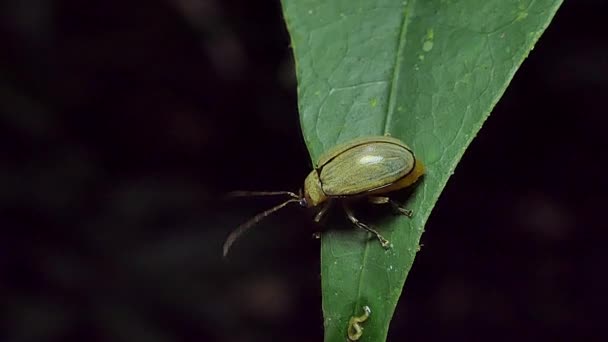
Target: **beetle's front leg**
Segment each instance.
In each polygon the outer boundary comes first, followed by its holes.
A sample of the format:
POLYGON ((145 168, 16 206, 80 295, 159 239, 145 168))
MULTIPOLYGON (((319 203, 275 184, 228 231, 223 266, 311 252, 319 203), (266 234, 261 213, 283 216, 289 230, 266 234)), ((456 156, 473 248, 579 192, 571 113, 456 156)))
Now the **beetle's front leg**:
MULTIPOLYGON (((314 218, 314 223, 319 223, 324 217, 327 213, 331 207, 334 201, 328 200, 317 213, 314 218)), ((317 232, 313 233, 313 238, 316 239, 320 239, 321 235, 321 231, 315 231, 317 232)))
POLYGON ((323 218, 329 210, 332 205, 333 201, 329 200, 328 200, 319 211, 315 216, 314 221, 317 223, 319 223, 323 218))
POLYGON ((361 222, 355 217, 353 212, 351 208, 345 203, 343 205, 346 214, 349 220, 355 225, 359 228, 363 229, 375 235, 380 242, 383 248, 388 249, 390 246, 390 242, 381 235, 381 234, 371 227, 361 222))
POLYGON ((413 212, 410 210, 401 206, 396 202, 385 196, 372 196, 368 197, 368 202, 375 204, 384 204, 389 203, 393 209, 399 213, 411 218, 413 216, 413 212))

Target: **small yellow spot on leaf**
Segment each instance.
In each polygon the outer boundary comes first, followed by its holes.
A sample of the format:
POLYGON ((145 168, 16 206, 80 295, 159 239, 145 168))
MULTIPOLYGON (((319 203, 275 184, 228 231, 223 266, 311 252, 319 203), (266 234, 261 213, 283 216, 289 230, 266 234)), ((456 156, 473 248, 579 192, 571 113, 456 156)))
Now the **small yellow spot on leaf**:
POLYGON ((349 323, 347 330, 348 337, 350 341, 358 341, 363 334, 363 327, 359 324, 366 321, 369 317, 371 313, 369 306, 363 306, 364 314, 360 316, 354 316, 350 318, 349 323))

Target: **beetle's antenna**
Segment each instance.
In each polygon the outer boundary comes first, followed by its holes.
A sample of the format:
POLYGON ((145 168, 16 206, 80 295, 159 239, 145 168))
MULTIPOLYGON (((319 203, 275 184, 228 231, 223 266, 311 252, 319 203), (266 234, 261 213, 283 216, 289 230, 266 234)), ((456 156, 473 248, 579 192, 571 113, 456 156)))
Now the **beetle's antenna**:
POLYGON ((246 222, 237 227, 234 231, 232 231, 226 240, 223 246, 223 256, 226 257, 232 244, 245 232, 264 218, 269 215, 281 209, 290 203, 299 203, 300 199, 296 196, 298 198, 290 199, 278 205, 258 214, 246 222))
POLYGON ((259 196, 266 196, 283 195, 287 195, 295 199, 299 199, 301 197, 299 196, 293 192, 287 191, 232 191, 234 192, 230 192, 225 196, 228 198, 240 197, 259 196))

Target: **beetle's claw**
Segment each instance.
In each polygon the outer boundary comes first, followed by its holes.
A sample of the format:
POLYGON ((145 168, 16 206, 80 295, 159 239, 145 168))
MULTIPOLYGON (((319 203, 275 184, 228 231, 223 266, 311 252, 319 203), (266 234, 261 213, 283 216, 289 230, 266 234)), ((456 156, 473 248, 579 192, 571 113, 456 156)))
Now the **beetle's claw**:
POLYGON ((381 236, 378 236, 379 242, 380 240, 381 246, 385 249, 389 249, 390 247, 390 242, 388 240, 381 236))
POLYGON ((390 203, 393 209, 400 214, 401 214, 410 218, 413 216, 413 211, 409 209, 403 207, 397 203, 391 200, 390 203))
POLYGON ((405 208, 397 207, 398 212, 408 217, 409 218, 413 217, 413 211, 405 208))

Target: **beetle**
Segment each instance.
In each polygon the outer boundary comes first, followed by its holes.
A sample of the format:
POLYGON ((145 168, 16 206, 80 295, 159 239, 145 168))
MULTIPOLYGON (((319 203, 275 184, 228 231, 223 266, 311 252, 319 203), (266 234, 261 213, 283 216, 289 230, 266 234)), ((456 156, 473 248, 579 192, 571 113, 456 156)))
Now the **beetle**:
POLYGON ((320 208, 313 220, 319 223, 334 203, 340 203, 348 219, 356 226, 374 234, 384 248, 389 248, 390 244, 378 231, 356 218, 351 206, 352 202, 364 199, 374 204, 389 204, 401 214, 411 217, 413 212, 400 206, 385 194, 406 188, 414 184, 425 172, 424 164, 416 158, 412 150, 399 139, 388 136, 369 136, 352 140, 338 145, 330 149, 321 156, 316 165, 306 178, 303 186, 297 194, 289 191, 237 191, 230 193, 228 197, 288 195, 290 199, 255 216, 235 229, 227 238, 223 247, 223 253, 225 257, 234 241, 247 230, 265 217, 281 209, 292 202, 306 208, 320 208))

